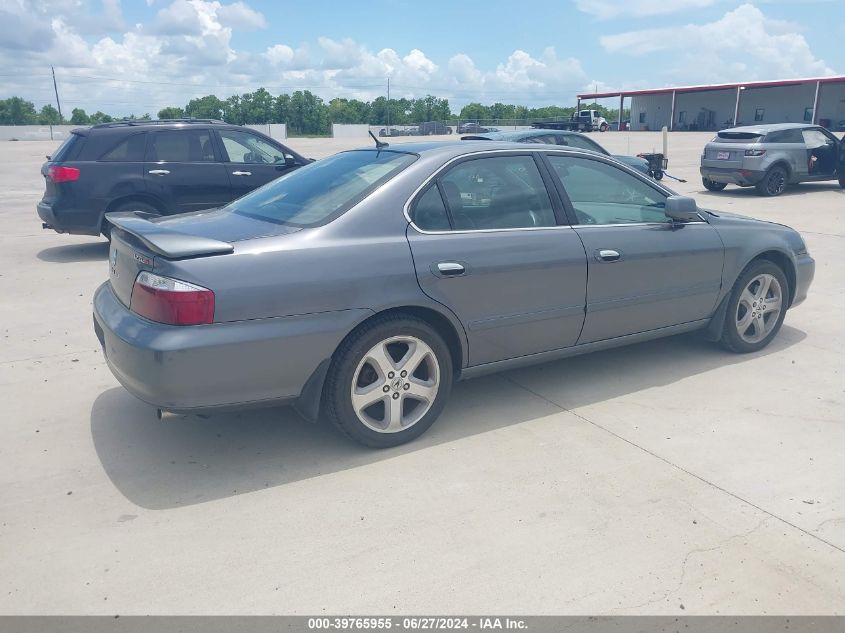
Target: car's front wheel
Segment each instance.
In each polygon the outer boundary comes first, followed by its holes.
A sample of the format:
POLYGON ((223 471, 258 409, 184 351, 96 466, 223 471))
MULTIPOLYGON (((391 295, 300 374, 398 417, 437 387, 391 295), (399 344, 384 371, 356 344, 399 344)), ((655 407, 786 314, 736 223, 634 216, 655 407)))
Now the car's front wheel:
POLYGON ((601 133, 605 132, 609 129, 609 125, 606 123, 602 123, 599 129, 601 133))
POLYGON ((788 282, 784 273, 777 265, 769 261, 761 260, 749 265, 734 285, 727 308, 721 341, 724 346, 732 351, 740 353, 754 352, 768 345, 780 329, 787 309, 789 294, 788 282))
POLYGON ((709 191, 717 192, 725 189, 728 183, 716 182, 709 179, 710 178, 703 177, 702 180, 703 186, 709 191))
POLYGON ((788 175, 785 169, 779 166, 774 166, 768 171, 760 182, 756 186, 757 193, 763 196, 771 197, 780 195, 786 188, 788 175))
POLYGON ((371 322, 349 337, 339 348, 332 362, 324 389, 323 402, 325 414, 342 432, 362 444, 376 448, 393 447, 415 439, 429 428, 441 413, 451 389, 453 377, 452 361, 448 348, 440 335, 423 320, 403 315, 389 315, 371 322))

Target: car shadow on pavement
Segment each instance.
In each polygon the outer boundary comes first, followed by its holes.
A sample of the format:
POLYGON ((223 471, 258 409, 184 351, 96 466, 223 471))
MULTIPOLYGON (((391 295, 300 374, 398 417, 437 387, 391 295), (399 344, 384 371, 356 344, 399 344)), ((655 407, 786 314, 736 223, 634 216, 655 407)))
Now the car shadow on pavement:
POLYGON ((99 261, 104 261, 108 258, 109 252, 109 241, 101 241, 103 242, 75 244, 51 247, 42 250, 36 255, 40 260, 52 263, 65 263, 99 261))
POLYGON ((361 466, 562 412, 562 408, 571 409, 675 382, 728 365, 740 363, 783 350, 803 340, 805 333, 786 326, 768 348, 754 355, 733 355, 694 335, 679 336, 512 371, 458 383, 441 418, 421 438, 395 449, 373 450, 355 444, 324 423, 310 424, 288 408, 260 409, 203 416, 177 416, 158 421, 153 408, 137 400, 120 387, 107 390, 96 399, 91 410, 91 429, 94 445, 107 475, 128 501, 148 509, 177 508, 269 488, 361 466), (551 402, 544 393, 553 387, 563 393, 551 402))
MULTIPOLYGON (((719 192, 712 192, 702 188, 694 193, 696 197, 700 196, 705 199, 729 199, 733 198, 743 200, 754 199, 769 200, 770 198, 758 195, 754 187, 741 187, 729 185, 727 188, 719 192)), ((784 190, 776 199, 781 199, 796 196, 807 195, 816 192, 835 191, 833 192, 845 193, 845 190, 835 181, 831 182, 808 182, 791 185, 784 190)))

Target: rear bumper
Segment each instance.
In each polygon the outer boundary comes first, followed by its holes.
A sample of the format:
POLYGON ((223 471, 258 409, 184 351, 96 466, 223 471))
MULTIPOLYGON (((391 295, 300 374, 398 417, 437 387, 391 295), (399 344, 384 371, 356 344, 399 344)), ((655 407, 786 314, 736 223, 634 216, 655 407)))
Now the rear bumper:
POLYGON ((761 181, 765 175, 765 171, 734 168, 724 168, 705 166, 701 165, 700 172, 703 177, 715 182, 724 183, 729 183, 744 186, 754 185, 761 181))
POLYGON ((797 306, 805 300, 807 296, 809 288, 813 280, 815 271, 815 263, 812 257, 808 254, 797 256, 796 263, 796 283, 795 294, 792 302, 791 307, 797 306))
POLYGON ((372 312, 363 309, 195 326, 172 326, 149 321, 128 310, 115 296, 109 283, 99 287, 94 296, 94 328, 110 369, 119 382, 134 396, 165 411, 184 412, 220 408, 234 408, 271 403, 296 401, 313 374, 318 374, 346 334, 372 312))
POLYGON ((38 216, 46 226, 44 228, 50 228, 59 233, 64 233, 84 235, 100 235, 101 231, 102 213, 89 209, 67 208, 58 207, 42 199, 36 206, 38 216))

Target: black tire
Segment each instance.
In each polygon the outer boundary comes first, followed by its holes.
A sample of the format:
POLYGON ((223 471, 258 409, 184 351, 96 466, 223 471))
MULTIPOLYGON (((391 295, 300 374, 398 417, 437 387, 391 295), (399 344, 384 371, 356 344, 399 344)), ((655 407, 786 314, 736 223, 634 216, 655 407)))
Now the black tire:
POLYGON ((840 185, 841 188, 845 189, 845 174, 843 174, 839 176, 838 181, 840 185))
MULTIPOLYGON (((415 439, 427 430, 439 416, 447 400, 452 387, 453 373, 452 359, 448 348, 442 337, 426 322, 417 318, 400 314, 390 314, 373 320, 352 333, 337 350, 332 361, 323 390, 322 409, 325 416, 343 433, 355 441, 372 448, 386 448, 400 445, 415 439), (426 344, 433 354, 438 371, 435 379, 437 390, 433 400, 420 419, 407 426, 404 430, 389 432, 375 430, 361 420, 353 407, 352 396, 353 380, 359 385, 360 377, 367 367, 364 359, 371 349, 390 339, 403 337, 412 337, 426 344)), ((400 381, 397 370, 396 379, 383 380, 373 372, 373 384, 386 383, 372 393, 386 392, 382 405, 387 421, 387 407, 390 403, 390 397, 399 398, 401 410, 405 399, 401 395, 401 387, 397 387, 395 393, 391 390, 391 382, 400 381)))
POLYGON ((608 125, 607 123, 602 123, 599 129, 599 131, 603 133, 607 131, 609 126, 608 125))
POLYGON ((790 291, 785 273, 780 267, 768 260, 758 260, 750 263, 738 278, 733 287, 729 298, 721 335, 720 342, 725 348, 736 353, 748 353, 755 352, 767 346, 776 335, 780 329, 786 314, 790 291), (780 290, 781 305, 778 315, 771 315, 775 320, 770 329, 760 341, 750 342, 744 339, 740 332, 738 321, 741 313, 740 306, 742 296, 748 285, 760 275, 770 275, 777 280, 780 290))
POLYGON ((788 173, 782 166, 776 165, 769 169, 761 181, 754 186, 759 195, 767 197, 774 197, 783 193, 788 183, 788 173))
POLYGON ((714 192, 722 191, 727 187, 727 183, 716 182, 709 179, 703 176, 702 180, 703 186, 708 190, 714 192))
MULTIPOLYGON (((108 213, 129 212, 140 212, 152 215, 161 215, 160 210, 148 203, 140 201, 128 201, 120 204, 114 208, 109 210, 108 213)), ((101 228, 101 233, 110 241, 110 233, 111 225, 104 216, 101 228)))
POLYGON ((664 172, 660 170, 656 170, 653 175, 654 179, 658 180, 662 180, 663 176, 664 176, 664 172))

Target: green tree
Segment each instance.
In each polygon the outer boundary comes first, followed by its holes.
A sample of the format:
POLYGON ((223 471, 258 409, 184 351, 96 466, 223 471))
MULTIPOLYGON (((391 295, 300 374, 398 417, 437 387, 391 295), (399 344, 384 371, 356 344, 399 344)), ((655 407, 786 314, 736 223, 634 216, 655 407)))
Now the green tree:
POLYGON ((254 92, 241 95, 239 102, 240 115, 243 123, 250 124, 260 124, 273 122, 274 108, 274 98, 265 88, 261 87, 254 92))
POLYGON ((38 123, 42 125, 57 125, 61 123, 61 118, 58 111, 54 106, 48 104, 43 106, 38 115, 38 123))
POLYGON ((309 90, 297 91, 292 94, 289 106, 288 126, 293 133, 304 134, 324 134, 328 132, 328 109, 320 97, 313 95, 309 90))
POLYGON ((185 115, 189 117, 199 118, 220 119, 223 117, 223 103, 219 98, 214 95, 207 95, 200 98, 196 98, 189 101, 184 110, 185 115))
POLYGON ((488 107, 476 102, 465 105, 461 110, 460 115, 460 119, 471 120, 490 119, 490 111, 488 107))
POLYGON ((0 100, 0 124, 5 125, 18 125, 33 124, 37 122, 37 115, 34 104, 31 102, 15 96, 4 100, 0 100))
POLYGON ((71 113, 70 123, 74 125, 88 125, 90 122, 90 120, 84 109, 80 108, 74 108, 71 113))
POLYGON ((360 101, 355 99, 350 100, 343 98, 335 98, 330 101, 328 105, 328 113, 329 121, 333 123, 367 123, 369 120, 371 107, 369 103, 360 101))
POLYGON ((158 119, 178 119, 184 117, 184 112, 182 108, 169 106, 159 110, 158 115, 158 119))
POLYGON ((241 107, 241 98, 237 95, 232 95, 222 102, 223 108, 223 118, 226 122, 241 125, 245 123, 244 114, 241 107))
POLYGON ((291 100, 290 95, 286 94, 277 96, 273 103, 273 113, 271 122, 276 123, 287 123, 289 115, 290 102, 291 100))
POLYGON ((89 117, 91 125, 95 124, 112 122, 114 120, 111 116, 100 111, 97 111, 89 117))
POLYGON ((451 112, 447 99, 439 99, 431 95, 411 101, 410 115, 411 121, 415 123, 430 121, 444 121, 451 118, 451 112))

